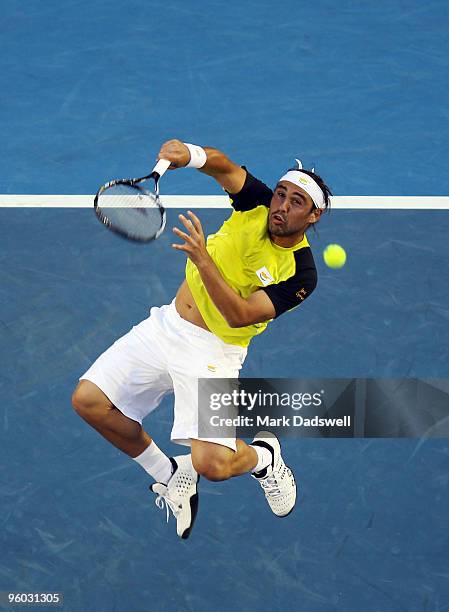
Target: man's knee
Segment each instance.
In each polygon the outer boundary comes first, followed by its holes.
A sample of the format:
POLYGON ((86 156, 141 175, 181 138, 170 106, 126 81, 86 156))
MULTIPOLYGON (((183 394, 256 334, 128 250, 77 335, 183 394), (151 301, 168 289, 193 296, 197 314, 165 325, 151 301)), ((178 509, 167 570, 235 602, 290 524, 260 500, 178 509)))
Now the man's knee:
POLYGON ((211 481, 220 481, 229 479, 232 475, 231 464, 231 457, 223 453, 224 454, 212 455, 202 454, 196 457, 192 453, 192 462, 195 469, 200 475, 211 481))
POLYGON ((96 418, 101 417, 102 414, 107 414, 108 410, 112 406, 107 398, 96 385, 86 380, 81 380, 72 395, 72 405, 75 411, 83 418, 87 420, 91 418, 96 418))

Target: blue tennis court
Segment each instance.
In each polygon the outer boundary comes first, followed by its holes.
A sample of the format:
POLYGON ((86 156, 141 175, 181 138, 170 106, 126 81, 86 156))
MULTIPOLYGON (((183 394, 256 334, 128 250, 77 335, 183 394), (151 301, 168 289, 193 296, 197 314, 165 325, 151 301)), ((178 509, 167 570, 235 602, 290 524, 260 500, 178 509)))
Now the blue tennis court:
MULTIPOLYGON (((298 377, 448 378, 449 334, 448 246, 449 212, 432 207, 435 196, 447 196, 449 130, 447 104, 449 35, 447 2, 355 1, 302 3, 171 3, 115 2, 5 3, 0 77, 3 100, 0 118, 3 137, 0 220, 1 388, 4 396, 0 411, 0 592, 63 592, 63 610, 133 611, 230 610, 329 612, 442 612, 449 609, 448 439, 286 439, 285 456, 297 473, 301 497, 296 511, 284 521, 273 518, 248 475, 221 483, 201 482, 200 511, 195 529, 187 543, 177 539, 173 522, 154 506, 146 474, 78 418, 69 401, 78 377, 105 348, 147 314, 149 306, 170 302, 183 277, 184 257, 170 249, 171 231, 147 247, 130 244, 104 230, 89 209, 67 207, 69 195, 91 194, 108 178, 145 174, 164 140, 174 137, 220 148, 271 186, 297 156, 316 168, 339 196, 391 196, 392 209, 378 209, 370 199, 365 210, 336 208, 309 237, 319 270, 318 290, 294 313, 281 318, 253 343, 242 374, 249 377, 298 377), (349 254, 345 268, 329 270, 320 257, 325 244, 340 242, 349 254), (60 196, 56 207, 8 207, 16 194, 60 196), (397 196, 425 196, 429 209, 394 208, 397 196)), ((171 194, 222 195, 212 180, 192 170, 170 173, 164 188, 171 194)), ((183 450, 168 442, 172 419, 171 397, 144 423, 162 449, 175 455, 183 450)), ((208 233, 215 230, 229 211, 209 208, 196 210, 208 233)), ((175 225, 177 209, 168 209, 168 229, 175 225)))

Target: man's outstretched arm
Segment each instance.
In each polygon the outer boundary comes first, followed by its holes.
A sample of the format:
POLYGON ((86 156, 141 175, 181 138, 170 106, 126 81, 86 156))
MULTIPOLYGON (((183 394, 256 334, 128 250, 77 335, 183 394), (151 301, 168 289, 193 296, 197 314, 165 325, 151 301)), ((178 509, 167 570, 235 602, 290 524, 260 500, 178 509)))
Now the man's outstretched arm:
MULTIPOLYGON (((240 166, 232 161, 222 152, 216 149, 208 147, 203 147, 207 157, 205 165, 197 170, 212 177, 227 191, 232 194, 239 193, 244 185, 246 177, 246 171, 240 166)), ((165 159, 171 162, 171 169, 185 167, 190 161, 191 157, 189 149, 184 143, 178 140, 170 140, 163 144, 158 155, 158 159, 165 159)))

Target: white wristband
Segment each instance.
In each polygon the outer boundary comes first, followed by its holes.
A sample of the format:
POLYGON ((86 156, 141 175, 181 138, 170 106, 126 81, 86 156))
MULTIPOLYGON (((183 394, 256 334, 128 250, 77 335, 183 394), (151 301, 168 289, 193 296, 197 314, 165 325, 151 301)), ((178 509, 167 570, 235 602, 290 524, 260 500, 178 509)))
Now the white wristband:
POLYGON ((185 167, 197 168, 198 169, 203 167, 206 163, 207 159, 207 155, 205 151, 202 147, 188 143, 184 143, 189 150, 190 154, 190 161, 185 167))

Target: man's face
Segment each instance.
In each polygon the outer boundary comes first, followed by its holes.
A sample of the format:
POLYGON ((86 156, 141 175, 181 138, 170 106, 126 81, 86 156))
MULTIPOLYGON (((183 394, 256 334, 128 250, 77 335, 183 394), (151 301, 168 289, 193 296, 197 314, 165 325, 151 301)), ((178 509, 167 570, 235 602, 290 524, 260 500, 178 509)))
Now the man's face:
POLYGON ((296 235, 300 236, 311 223, 315 223, 318 219, 321 213, 314 205, 310 196, 303 190, 294 184, 288 181, 280 181, 276 187, 270 205, 268 227, 270 235, 274 237, 292 237, 296 235))

